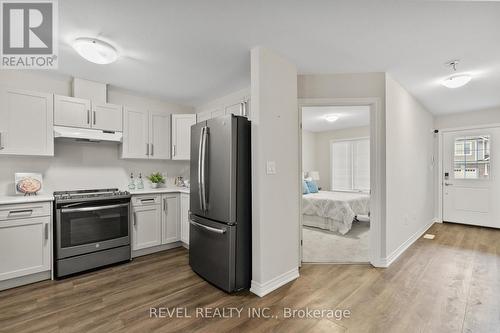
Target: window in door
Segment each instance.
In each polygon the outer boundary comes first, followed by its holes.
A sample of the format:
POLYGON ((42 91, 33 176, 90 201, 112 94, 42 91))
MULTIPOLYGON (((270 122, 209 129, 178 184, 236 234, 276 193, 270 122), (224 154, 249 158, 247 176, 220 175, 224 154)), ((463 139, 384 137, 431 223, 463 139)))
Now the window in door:
POLYGON ((479 135, 475 136, 459 137, 455 139, 454 154, 454 179, 488 179, 490 176, 490 149, 491 141, 489 135, 479 135))
POLYGON ((370 144, 369 139, 355 139, 357 140, 340 141, 331 143, 331 148, 332 168, 331 172, 332 176, 332 190, 337 191, 345 191, 366 192, 370 192, 370 144))

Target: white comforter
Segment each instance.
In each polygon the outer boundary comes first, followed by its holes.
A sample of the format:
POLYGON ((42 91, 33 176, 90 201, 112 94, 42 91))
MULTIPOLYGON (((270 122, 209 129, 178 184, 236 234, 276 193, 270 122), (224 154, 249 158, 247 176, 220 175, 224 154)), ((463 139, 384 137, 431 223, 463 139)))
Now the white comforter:
POLYGON ((327 228, 332 231, 337 231, 345 235, 351 228, 355 216, 360 215, 369 215, 370 198, 369 194, 341 192, 320 191, 316 193, 307 194, 303 195, 303 214, 308 215, 313 215, 327 218, 332 220, 327 228))

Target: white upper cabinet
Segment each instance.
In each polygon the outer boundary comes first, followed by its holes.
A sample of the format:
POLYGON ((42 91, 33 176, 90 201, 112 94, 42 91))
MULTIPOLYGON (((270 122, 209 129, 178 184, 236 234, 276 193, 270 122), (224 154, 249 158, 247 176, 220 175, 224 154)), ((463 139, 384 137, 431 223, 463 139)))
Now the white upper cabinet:
POLYGON ((31 155, 54 156, 53 116, 53 95, 51 94, 6 88, 0 85, 0 154, 23 155, 31 155))
POLYGON ((124 117, 123 140, 121 155, 122 158, 139 159, 170 159, 170 114, 158 112, 150 112, 142 110, 127 109, 127 107, 124 112, 124 117))
POLYGON ((138 110, 125 108, 124 113, 124 128, 122 150, 121 154, 122 158, 136 158, 145 159, 149 158, 149 123, 148 112, 143 110, 138 110))
POLYGON ((149 123, 149 141, 150 145, 149 152, 149 159, 170 159, 170 115, 165 113, 150 112, 149 123))
POLYGON ((196 114, 172 114, 172 160, 190 160, 190 144, 191 126, 196 123, 196 114))
POLYGON ((58 95, 54 95, 54 124, 60 126, 64 126, 84 128, 91 128, 91 109, 90 100, 58 95))
POLYGON ((122 106, 107 103, 103 104, 92 103, 87 99, 59 95, 55 95, 54 100, 54 124, 60 126, 84 128, 89 128, 101 130, 119 132, 123 130, 122 125, 123 110, 122 106))
POLYGON ((92 128, 101 130, 121 132, 123 130, 122 123, 123 113, 123 109, 121 105, 118 105, 106 103, 107 104, 92 104, 92 128))
POLYGON ((232 114, 240 116, 249 117, 250 109, 250 100, 247 96, 246 98, 230 101, 228 101, 210 109, 201 111, 197 113, 197 122, 201 122, 210 119, 223 115, 232 114))

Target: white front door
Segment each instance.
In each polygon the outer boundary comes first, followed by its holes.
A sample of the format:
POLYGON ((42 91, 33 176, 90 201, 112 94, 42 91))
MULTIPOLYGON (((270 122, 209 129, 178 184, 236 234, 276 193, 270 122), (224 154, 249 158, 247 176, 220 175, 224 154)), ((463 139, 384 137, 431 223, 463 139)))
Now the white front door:
POLYGON ((445 132, 443 136, 443 221, 452 222, 500 228, 500 128, 489 128, 485 129, 445 132))

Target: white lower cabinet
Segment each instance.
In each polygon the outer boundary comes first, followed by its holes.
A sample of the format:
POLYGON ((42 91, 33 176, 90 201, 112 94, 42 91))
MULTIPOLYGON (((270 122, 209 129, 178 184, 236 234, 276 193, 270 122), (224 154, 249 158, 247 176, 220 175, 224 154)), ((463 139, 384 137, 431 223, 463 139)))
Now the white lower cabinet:
POLYGON ((26 276, 32 274, 48 271, 51 269, 51 227, 50 202, 33 205, 29 205, 25 204, 0 206, 0 281, 26 276))
MULTIPOLYGON (((187 240, 181 239, 185 232, 185 219, 187 222, 187 211, 189 208, 189 194, 165 193, 163 194, 141 195, 133 195, 132 200, 132 250, 135 251, 150 248, 157 246, 171 244, 181 240, 187 244, 187 240)), ((159 251, 166 247, 159 247, 159 251)))
POLYGON ((161 219, 162 215, 161 204, 159 203, 159 199, 154 196, 149 196, 147 197, 142 197, 137 200, 133 200, 132 229, 132 250, 138 250, 155 246, 161 245, 161 219))
POLYGON ((189 243, 189 194, 182 193, 180 196, 180 201, 181 201, 180 205, 181 209, 180 216, 181 238, 182 242, 188 245, 189 243))
POLYGON ((180 230, 179 207, 179 194, 163 194, 162 197, 163 210, 162 219, 162 244, 166 244, 178 241, 180 240, 180 230))

